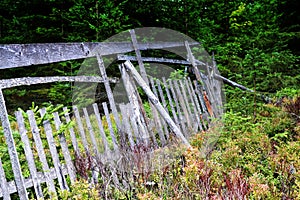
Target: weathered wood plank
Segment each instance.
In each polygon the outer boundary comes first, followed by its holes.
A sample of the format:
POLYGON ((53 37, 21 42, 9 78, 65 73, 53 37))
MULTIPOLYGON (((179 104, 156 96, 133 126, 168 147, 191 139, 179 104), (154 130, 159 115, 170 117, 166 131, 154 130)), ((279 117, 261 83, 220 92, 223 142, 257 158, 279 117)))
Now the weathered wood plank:
MULTIPOLYGON (((162 104, 168 114, 169 114, 169 113, 166 102, 163 92, 160 82, 160 80, 158 79, 156 79, 156 83, 158 88, 158 91, 160 98, 162 102, 162 104)), ((169 131, 167 125, 163 119, 162 118, 162 122, 165 132, 166 138, 168 141, 169 137, 169 131)))
POLYGON ((95 156, 99 159, 100 159, 99 147, 97 143, 93 128, 90 120, 88 112, 86 108, 83 108, 84 117, 86 122, 87 127, 89 134, 91 140, 94 153, 95 156))
POLYGON ((192 83, 189 77, 188 78, 186 81, 187 81, 189 86, 190 86, 190 89, 196 105, 199 115, 202 126, 203 129, 204 127, 204 130, 208 130, 207 129, 205 122, 203 120, 203 114, 205 111, 201 109, 202 106, 200 101, 197 97, 197 95, 195 91, 192 83))
POLYGON ((116 152, 119 148, 118 147, 118 142, 115 135, 113 128, 112 123, 109 112, 107 105, 106 101, 105 103, 104 101, 102 104, 106 118, 107 124, 108 122, 108 126, 110 133, 110 135, 112 139, 114 149, 116 152))
MULTIPOLYGON (((47 118, 46 120, 43 121, 43 124, 48 144, 51 155, 53 162, 54 167, 58 178, 58 182, 61 190, 68 190, 68 186, 65 179, 64 175, 62 174, 62 170, 61 165, 56 147, 56 143, 53 137, 53 134, 50 122, 47 118)), ((41 139, 40 140, 39 130, 36 124, 33 111, 32 110, 28 110, 27 112, 33 135, 36 140, 35 142, 40 150, 38 152, 41 157, 43 160, 43 162, 46 167, 47 160, 45 160, 43 147, 41 139)), ((43 118, 46 113, 46 108, 41 108, 40 111, 41 118, 43 118)))
POLYGON ((26 199, 26 200, 29 198, 28 197, 24 183, 24 179, 22 173, 17 152, 15 145, 14 140, 11 129, 7 111, 6 109, 4 97, 2 91, 2 89, 0 89, 0 120, 2 123, 4 134, 8 149, 9 154, 11 161, 13 171, 17 187, 19 196, 21 200, 26 199))
POLYGON ((3 197, 3 200, 8 200, 12 199, 10 197, 10 193, 8 185, 5 174, 2 163, 1 158, 0 156, 0 197, 3 197))
POLYGON ((73 110, 75 117, 79 132, 80 136, 80 138, 84 147, 85 151, 87 155, 90 155, 89 148, 89 147, 85 133, 81 119, 77 106, 74 105, 73 108, 73 110))
POLYGON ((108 76, 107 78, 106 69, 103 60, 100 54, 97 54, 97 60, 101 76, 103 78, 104 82, 104 84, 107 96, 109 101, 110 107, 111 108, 118 131, 119 132, 121 133, 120 138, 121 141, 123 141, 125 137, 126 136, 122 135, 120 118, 119 117, 115 102, 113 95, 113 93, 110 86, 108 76))
POLYGON ((61 146, 63 155, 65 160, 68 171, 69 176, 70 178, 71 184, 75 183, 76 179, 76 175, 75 168, 73 164, 71 156, 69 151, 67 142, 65 137, 65 133, 60 131, 62 124, 62 123, 59 116, 58 112, 55 112, 53 113, 56 130, 60 133, 58 135, 60 142, 61 146))
POLYGON ((185 102, 183 97, 182 95, 182 91, 180 91, 177 81, 178 80, 172 80, 174 81, 170 81, 170 85, 173 82, 175 92, 176 92, 178 100, 180 101, 178 102, 183 112, 182 118, 183 116, 183 121, 187 123, 187 128, 188 128, 186 133, 185 133, 187 137, 189 135, 192 129, 192 125, 191 120, 189 116, 189 112, 188 112, 186 103, 188 102, 185 102))
POLYGON ((169 84, 170 90, 172 94, 173 99, 174 99, 176 110, 178 114, 178 118, 179 124, 180 125, 182 130, 184 134, 187 134, 188 131, 185 125, 184 115, 183 117, 182 113, 178 98, 173 85, 171 80, 170 82, 169 80, 169 84))
MULTIPOLYGON (((47 77, 26 77, 20 78, 4 79, 0 80, 0 88, 4 89, 5 88, 10 88, 18 86, 26 85, 30 85, 46 83, 59 82, 95 82, 102 83, 103 81, 104 80, 100 77, 94 76, 51 76, 47 77)), ((119 79, 115 78, 109 78, 109 82, 113 83, 117 83, 119 79)))
MULTIPOLYGON (((152 110, 153 116, 155 127, 159 135, 161 146, 165 146, 166 144, 166 140, 162 124, 160 117, 155 107, 153 106, 151 106, 152 110)), ((158 98, 157 90, 156 89, 153 78, 150 78, 150 84, 153 92, 156 97, 158 98)))
MULTIPOLYGON (((127 123, 131 120, 129 120, 130 116, 128 108, 123 104, 121 104, 119 105, 122 115, 122 119, 123 123, 122 123, 124 127, 124 131, 126 131, 126 133, 127 133, 130 146, 131 149, 133 149, 135 145, 135 143, 133 137, 132 130, 130 126, 130 123, 127 123)), ((125 144, 127 143, 123 144, 121 145, 127 145, 125 144)))
MULTIPOLYGON (((78 155, 80 154, 77 140, 74 129, 71 125, 71 127, 69 127, 69 130, 68 128, 70 134, 73 147, 75 154, 78 155)), ((69 112, 67 107, 63 107, 64 115, 66 119, 66 122, 69 123, 71 122, 70 115, 69 117, 69 112)))
POLYGON ((109 144, 108 143, 105 133, 103 126, 102 120, 99 112, 99 108, 97 104, 95 102, 93 105, 94 112, 96 117, 97 123, 99 130, 103 145, 104 145, 104 151, 107 156, 109 156, 110 152, 109 144))
POLYGON ((43 192, 41 187, 40 182, 37 176, 37 171, 34 159, 33 153, 31 147, 30 142, 27 135, 27 131, 24 123, 24 119, 21 111, 17 111, 19 112, 15 112, 15 114, 17 121, 18 127, 22 142, 24 143, 24 150, 26 158, 30 172, 30 176, 33 183, 35 193, 38 199, 44 199, 43 192))
MULTIPOLYGON (((57 43, 23 44, 8 44, 0 45, 0 69, 12 68, 17 67, 35 65, 57 62, 65 61, 69 60, 82 59, 95 56, 93 53, 101 53, 101 55, 108 55, 124 53, 130 52, 134 50, 131 42, 104 42, 100 43, 57 43)), ((151 43, 138 43, 138 49, 140 50, 155 49, 170 48, 183 46, 183 42, 155 42, 151 43)), ((197 45, 200 43, 194 42, 189 45, 197 45)))
MULTIPOLYGON (((185 60, 171 59, 166 58, 148 57, 141 57, 141 61, 146 62, 164 63, 173 64, 187 65, 191 65, 191 63, 190 62, 185 60)), ((117 58, 120 61, 127 61, 125 60, 134 61, 138 61, 137 57, 135 56, 131 56, 119 54, 118 53, 117 58)))
MULTIPOLYGON (((123 65, 119 65, 119 66, 121 73, 123 82, 129 101, 133 111, 133 115, 131 116, 137 123, 140 134, 138 135, 142 138, 139 139, 142 140, 147 144, 149 144, 149 137, 150 133, 149 133, 147 128, 148 126, 146 122, 146 117, 142 110, 141 109, 142 105, 141 107, 139 100, 139 96, 138 92, 134 86, 134 84, 129 75, 126 71, 126 69, 123 65)), ((156 142, 155 138, 151 138, 155 141, 156 142)))
MULTIPOLYGON (((185 85, 187 89, 188 95, 190 99, 194 113, 193 118, 195 118, 196 123, 197 123, 200 130, 201 132, 203 129, 200 117, 201 113, 201 109, 200 111, 197 106, 199 106, 195 100, 195 98, 194 94, 191 89, 191 85, 189 83, 187 79, 184 79, 184 85, 185 85)), ((198 130, 197 128, 196 131, 198 130)))
POLYGON ((166 81, 165 77, 162 78, 165 88, 165 89, 169 103, 169 104, 171 108, 172 115, 176 124, 180 126, 179 120, 176 113, 175 108, 173 104, 173 100, 171 96, 171 94, 168 87, 169 87, 166 81))
POLYGON ((180 130, 168 114, 164 109, 157 98, 152 92, 148 85, 147 84, 139 74, 131 63, 130 61, 127 61, 124 63, 126 67, 132 74, 136 81, 144 91, 150 100, 157 109, 159 113, 160 113, 172 130, 177 137, 182 140, 183 143, 189 147, 191 146, 180 130))
MULTIPOLYGON (((50 168, 50 170, 48 172, 50 176, 48 177, 46 177, 44 172, 37 172, 37 176, 41 184, 42 183, 47 183, 50 177, 50 180, 54 180, 58 178, 57 177, 56 172, 54 168, 50 168)), ((5 192, 8 192, 10 194, 16 193, 17 192, 17 188, 14 180, 13 180, 9 182, 8 181, 7 185, 8 190, 5 192)), ((31 179, 32 178, 28 178, 24 179, 25 188, 29 188, 33 187, 33 183, 31 179)), ((65 165, 62 165, 62 173, 63 175, 67 175, 68 173, 67 169, 65 165)), ((0 197, 2 197, 3 196, 0 188, 0 197)))

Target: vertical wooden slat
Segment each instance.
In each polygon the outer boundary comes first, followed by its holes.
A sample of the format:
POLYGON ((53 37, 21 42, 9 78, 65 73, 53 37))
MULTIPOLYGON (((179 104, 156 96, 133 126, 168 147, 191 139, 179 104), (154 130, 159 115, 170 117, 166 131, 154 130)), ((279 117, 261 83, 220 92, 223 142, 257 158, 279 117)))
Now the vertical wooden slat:
POLYGON ((19 160, 12 133, 9 120, 8 118, 8 114, 6 109, 4 97, 2 91, 1 87, 0 89, 0 120, 2 123, 2 125, 6 142, 8 147, 8 150, 14 175, 15 181, 19 196, 21 200, 25 199, 27 200, 28 198, 27 192, 26 189, 24 182, 24 177, 23 177, 19 160))
POLYGON ((131 29, 130 32, 131 37, 133 46, 135 51, 138 62, 140 69, 140 73, 142 77, 147 84, 148 86, 149 84, 149 83, 146 72, 142 59, 141 54, 139 49, 137 40, 136 36, 135 31, 134 29, 131 29))
POLYGON ((187 134, 187 130, 185 124, 184 118, 181 111, 182 108, 180 107, 178 98, 173 85, 171 80, 170 82, 169 80, 169 84, 170 90, 172 94, 172 96, 174 100, 176 108, 178 114, 179 124, 181 126, 182 130, 184 133, 185 134, 187 134))
MULTIPOLYGON (((59 185, 61 190, 65 190, 69 188, 68 187, 64 176, 62 172, 62 168, 60 162, 56 147, 56 143, 53 137, 53 134, 50 122, 49 120, 44 120, 43 123, 44 128, 49 148, 53 162, 59 185)), ((41 156, 43 160, 42 162, 47 163, 46 157, 45 157, 42 143, 39 134, 38 128, 34 119, 34 116, 33 111, 29 110, 27 112, 30 122, 29 120, 32 129, 33 135, 36 141, 37 146, 39 155, 41 152, 41 156)), ((40 113, 41 117, 43 118, 46 113, 46 108, 41 108, 40 113)))
MULTIPOLYGON (((71 139, 75 154, 79 155, 79 149, 75 133, 73 127, 71 127, 73 126, 69 127, 69 131, 70 133, 71 139)), ((70 116, 69 115, 68 108, 66 107, 63 108, 65 119, 66 117, 66 122, 69 123, 71 122, 70 116)))
POLYGON ((119 106, 122 114, 122 119, 123 123, 122 123, 128 136, 128 138, 131 149, 135 146, 134 140, 132 135, 132 131, 130 127, 129 118, 130 118, 129 111, 124 104, 120 104, 119 106))
POLYGON ((203 112, 205 112, 201 110, 201 104, 196 95, 196 93, 194 89, 191 81, 189 77, 188 78, 187 80, 186 78, 187 85, 189 86, 191 93, 191 94, 193 97, 197 110, 198 115, 200 119, 200 123, 203 130, 206 130, 207 129, 206 126, 205 122, 203 120, 203 112))
POLYGON ((73 109, 75 117, 79 131, 82 143, 84 147, 86 154, 89 155, 89 147, 85 133, 81 119, 77 106, 73 106, 73 109))
MULTIPOLYGON (((198 68, 196 64, 195 59, 190 48, 188 41, 185 41, 185 46, 187 50, 188 56, 189 61, 192 63, 192 66, 194 70, 195 75, 198 83, 195 84, 197 84, 196 89, 197 91, 199 86, 197 85, 200 83, 206 83, 209 89, 210 87, 210 85, 208 80, 206 81, 202 79, 198 68)), ((209 109, 211 108, 211 102, 205 100, 206 105, 211 116, 213 116, 213 110, 209 109)), ((210 72, 210 70, 207 68, 208 75, 210 72)), ((208 90, 208 95, 210 95, 210 91, 208 90)), ((210 99, 210 101, 214 100, 212 99, 210 99)), ((208 67, 207 65, 205 66, 208 67)), ((202 94, 205 95, 207 94, 202 94)), ((212 96, 211 98, 213 98, 212 96)))
POLYGON ((189 96, 192 103, 192 105, 194 112, 194 117, 195 117, 197 122, 201 132, 203 129, 202 123, 201 120, 201 116, 202 112, 201 112, 199 103, 196 101, 197 99, 195 95, 192 91, 192 87, 193 88, 189 83, 187 79, 185 79, 184 82, 186 87, 188 91, 189 96))
POLYGON ((43 194, 39 179, 38 179, 36 166, 34 160, 34 158, 29 140, 27 135, 27 131, 25 127, 24 120, 23 116, 21 111, 16 111, 15 114, 17 121, 18 127, 22 142, 24 143, 24 150, 26 158, 30 172, 32 182, 34 187, 35 193, 38 199, 43 199, 43 194))
MULTIPOLYGON (((192 105, 193 111, 194 109, 194 115, 193 113, 192 118, 194 118, 196 123, 197 123, 200 130, 202 131, 203 129, 201 121, 200 116, 201 113, 199 113, 196 103, 194 99, 193 93, 192 93, 188 82, 187 79, 184 79, 184 83, 180 83, 183 85, 187 88, 188 96, 192 105)), ((195 129, 196 132, 199 129, 195 129)))
POLYGON ((149 99, 153 104, 164 119, 168 124, 176 136, 177 137, 186 145, 189 147, 191 147, 189 143, 180 130, 168 114, 160 103, 156 96, 153 94, 149 87, 136 70, 130 61, 127 61, 123 64, 125 64, 127 69, 129 69, 137 83, 138 83, 143 90, 145 92, 149 99))
MULTIPOLYGON (((181 95, 182 93, 181 97, 182 96, 188 112, 189 116, 192 114, 191 107, 190 103, 191 103, 187 97, 186 92, 187 92, 185 87, 184 86, 182 82, 182 80, 178 80, 178 81, 174 81, 178 83, 179 82, 179 92, 181 89, 181 95)), ((192 122, 193 120, 193 119, 191 116, 190 119, 192 122)))
POLYGON ((175 109, 173 102, 173 100, 171 96, 171 94, 168 87, 169 87, 166 81, 165 77, 162 78, 165 88, 165 89, 167 96, 171 109, 171 110, 175 123, 180 126, 179 120, 177 115, 175 109))
POLYGON ((94 112, 96 117, 97 123, 101 137, 103 145, 104 145, 104 150, 106 154, 110 154, 110 150, 109 146, 105 133, 103 126, 103 125, 99 111, 98 105, 95 102, 93 105, 94 112))
POLYGON ((125 87, 126 92, 131 106, 132 106, 133 112, 133 117, 137 123, 141 138, 147 144, 149 144, 149 136, 151 133, 152 138, 156 145, 156 140, 154 134, 148 131, 148 126, 146 122, 146 114, 143 112, 141 103, 139 100, 139 96, 138 92, 134 86, 134 84, 126 70, 125 66, 119 65, 119 68, 121 72, 122 76, 123 83, 125 87))
MULTIPOLYGON (((154 121, 154 122, 156 126, 156 128, 158 132, 160 140, 162 146, 165 146, 166 142, 165 135, 163 129, 161 120, 155 107, 153 105, 152 108, 153 108, 152 110, 154 121)), ((150 78, 150 84, 152 88, 152 90, 156 97, 158 98, 157 90, 156 89, 153 78, 150 78)))
POLYGON ((117 145, 118 143, 115 136, 111 120, 107 105, 107 103, 105 102, 103 102, 102 105, 104 109, 104 112, 106 117, 106 121, 107 121, 110 133, 110 135, 112 139, 114 150, 118 150, 118 145, 117 145))
MULTIPOLYGON (((159 95, 162 102, 162 104, 166 111, 167 112, 169 113, 166 102, 163 92, 162 88, 161 87, 160 81, 161 80, 157 79, 156 82, 158 89, 159 95)), ((169 140, 169 131, 167 125, 163 119, 162 121, 165 132, 167 140, 168 138, 169 140)))
POLYGON ((202 92, 203 94, 203 90, 199 88, 199 86, 196 81, 193 82, 195 89, 195 91, 194 89, 196 95, 197 95, 200 102, 200 103, 202 110, 203 113, 208 113, 208 110, 204 101, 204 98, 202 92))
POLYGON ((75 167, 74 166, 71 157, 66 140, 64 133, 65 132, 60 132, 60 129, 62 125, 61 120, 60 120, 58 112, 55 112, 53 113, 56 130, 59 132, 59 138, 62 150, 63 155, 66 162, 66 166, 68 171, 68 173, 70 177, 71 184, 75 183, 76 179, 75 167))
POLYGON ((143 142, 141 139, 142 138, 139 131, 138 132, 138 127, 135 119, 132 117, 134 114, 133 110, 131 106, 128 107, 129 116, 130 116, 129 118, 131 126, 133 130, 137 145, 138 144, 139 144, 143 142))
POLYGON ((40 161, 42 164, 42 168, 47 179, 47 185, 50 191, 56 192, 53 180, 49 177, 51 177, 50 173, 50 169, 48 165, 47 159, 45 154, 44 149, 40 136, 38 132, 38 128, 35 120, 33 111, 29 110, 30 111, 27 111, 28 118, 30 125, 32 134, 38 154, 40 161))
POLYGON ((86 108, 83 108, 84 115, 88 131, 89 131, 90 137, 93 147, 94 154, 96 155, 99 160, 100 158, 99 147, 96 140, 93 128, 90 120, 89 115, 86 108))
POLYGON ((10 199, 10 194, 9 190, 8 185, 5 174, 2 163, 1 158, 0 156, 0 190, 1 188, 0 193, 0 197, 3 196, 3 200, 10 200, 11 198, 10 199))
POLYGON ((101 75, 101 76, 103 80, 107 96, 109 101, 110 107, 111 108, 118 131, 119 132, 121 133, 120 137, 122 138, 120 140, 122 141, 125 136, 123 134, 122 136, 121 125, 120 119, 119 117, 115 102, 111 88, 109 82, 106 72, 105 66, 102 58, 101 55, 97 54, 97 60, 101 75))
POLYGON ((190 135, 189 134, 189 133, 192 129, 192 125, 191 120, 189 116, 189 114, 186 103, 182 95, 182 90, 181 92, 178 85, 178 81, 176 80, 172 80, 174 81, 170 81, 170 83, 173 82, 175 91, 177 93, 178 101, 179 99, 179 104, 183 112, 183 115, 187 124, 188 128, 188 132, 186 134, 190 135))

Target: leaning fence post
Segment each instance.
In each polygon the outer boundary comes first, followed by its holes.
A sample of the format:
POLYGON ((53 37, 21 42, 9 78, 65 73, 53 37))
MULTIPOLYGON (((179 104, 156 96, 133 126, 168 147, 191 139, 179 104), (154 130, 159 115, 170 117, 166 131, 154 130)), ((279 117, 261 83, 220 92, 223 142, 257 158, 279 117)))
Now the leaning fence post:
POLYGON ((1 120, 7 145, 8 146, 8 150, 11 161, 15 181, 18 193, 21 200, 26 199, 28 199, 26 188, 24 183, 24 179, 22 174, 18 156, 14 141, 10 124, 8 117, 8 114, 6 109, 4 97, 2 91, 1 87, 0 90, 0 120, 1 120))
POLYGON ((132 74, 136 81, 141 87, 144 91, 154 106, 162 116, 170 127, 177 137, 181 139, 183 143, 189 147, 192 147, 176 125, 164 108, 161 104, 158 99, 153 93, 147 84, 139 74, 130 61, 127 61, 124 63, 126 67, 132 74))

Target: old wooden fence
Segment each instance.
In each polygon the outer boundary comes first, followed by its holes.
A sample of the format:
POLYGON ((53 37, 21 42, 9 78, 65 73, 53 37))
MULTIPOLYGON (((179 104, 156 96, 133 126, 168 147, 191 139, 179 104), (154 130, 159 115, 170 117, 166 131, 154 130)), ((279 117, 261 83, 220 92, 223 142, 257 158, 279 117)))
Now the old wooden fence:
POLYGON ((189 45, 196 45, 185 41, 174 43, 137 43, 134 31, 130 31, 132 38, 132 43, 126 43, 36 44, 28 45, 0 45, 1 61, 0 69, 55 62, 90 57, 90 49, 103 45, 107 47, 100 54, 94 55, 97 59, 101 77, 78 76, 74 77, 32 77, 0 80, 0 115, 11 167, 10 169, 2 167, 7 160, 0 159, 0 197, 10 199, 12 194, 18 194, 20 199, 28 199, 29 192, 36 198, 45 198, 45 187, 50 195, 55 195, 58 189, 67 190, 80 176, 88 180, 92 183, 97 183, 100 179, 107 183, 126 186, 125 173, 129 179, 132 173, 150 169, 142 169, 137 163, 146 162, 146 154, 151 157, 151 153, 160 148, 171 146, 174 140, 189 147, 188 139, 192 134, 208 129, 211 124, 212 118, 219 118, 222 114, 221 82, 215 64, 211 66, 194 59, 189 45), (53 111, 45 107, 38 110, 19 111, 15 112, 16 122, 10 122, 8 116, 2 91, 4 89, 22 85, 30 85, 57 81, 94 82, 104 84, 108 98, 108 102, 104 102, 100 105, 96 104, 91 105, 92 109, 79 108, 75 105, 69 109, 65 107, 53 111), (160 80, 147 76, 144 67, 143 62, 151 62, 181 64, 191 66, 196 76, 196 80, 186 78, 179 80, 164 79, 160 80), (141 57, 140 50, 169 48, 167 47, 185 46, 189 61, 160 58, 141 57), (137 56, 118 55, 119 67, 122 76, 120 80, 108 78, 102 57, 104 55, 126 53, 134 50, 137 56), (116 104, 112 92, 110 83, 123 81, 129 101, 127 104, 116 104), (145 111, 144 103, 139 94, 137 87, 141 88, 147 96, 150 107, 150 112, 145 111), (208 73, 199 72, 198 65, 204 65, 208 73), (132 62, 138 62, 141 74, 137 72, 132 62), (99 112, 99 105, 104 112, 99 112), (143 156, 139 156, 142 152, 143 156))

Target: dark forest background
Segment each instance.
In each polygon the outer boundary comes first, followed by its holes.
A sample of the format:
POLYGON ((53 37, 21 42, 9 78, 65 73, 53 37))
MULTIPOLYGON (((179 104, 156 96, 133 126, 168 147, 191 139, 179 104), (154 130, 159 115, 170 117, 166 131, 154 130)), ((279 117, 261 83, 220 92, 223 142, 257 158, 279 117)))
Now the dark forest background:
MULTIPOLYGON (((299 48, 299 0, 260 0, 256 1, 248 0, 215 1, 209 0, 169 0, 165 1, 135 0, 54 0, 29 0, 25 1, 1 0, 0 5, 0 44, 25 43, 82 42, 100 42, 118 33, 132 28, 153 26, 169 28, 181 32, 202 43, 204 47, 210 54, 214 53, 221 75, 264 94, 281 96, 293 94, 300 87, 299 48)), ((70 83, 60 83, 42 86, 20 87, 4 91, 10 109, 30 105, 32 100, 39 102, 48 101, 55 103, 69 103, 70 83)), ((81 64, 77 62, 70 61, 43 66, 37 66, 0 71, 0 79, 16 77, 74 74, 81 64)), ((228 87, 226 90, 228 99, 240 99, 240 96, 248 96, 243 93, 237 94, 235 89, 228 87)))

